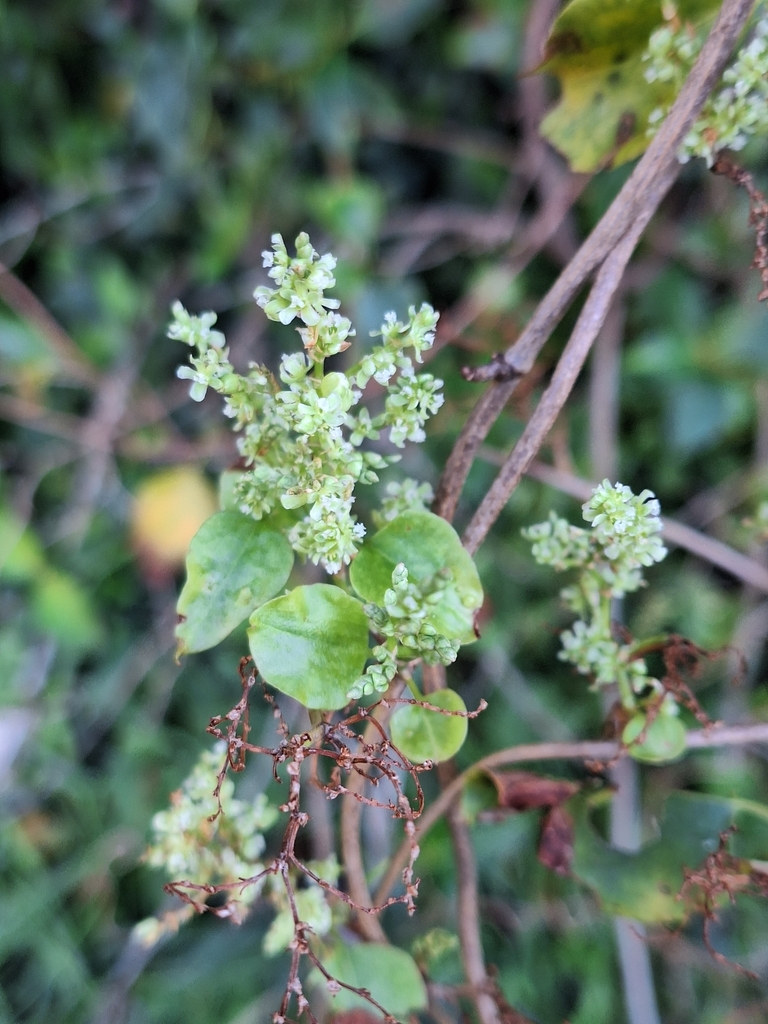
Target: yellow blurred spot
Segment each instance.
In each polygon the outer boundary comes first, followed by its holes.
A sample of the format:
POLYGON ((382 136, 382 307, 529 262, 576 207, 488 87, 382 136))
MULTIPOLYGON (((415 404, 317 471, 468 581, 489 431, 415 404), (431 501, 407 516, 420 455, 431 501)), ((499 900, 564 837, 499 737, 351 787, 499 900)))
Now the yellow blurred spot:
POLYGON ((198 468, 190 466, 179 466, 157 474, 143 481, 137 490, 131 516, 131 533, 134 546, 143 558, 159 567, 176 568, 184 563, 190 542, 202 523, 219 509, 213 487, 198 468))

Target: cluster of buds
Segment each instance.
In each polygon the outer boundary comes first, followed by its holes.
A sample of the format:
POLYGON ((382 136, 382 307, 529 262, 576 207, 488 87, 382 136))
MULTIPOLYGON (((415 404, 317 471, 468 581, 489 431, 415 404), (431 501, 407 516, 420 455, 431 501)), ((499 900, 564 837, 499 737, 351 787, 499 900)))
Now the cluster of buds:
POLYGON ((398 658, 406 660, 421 658, 427 665, 450 664, 457 658, 460 642, 442 635, 428 620, 430 613, 441 600, 444 592, 450 581, 450 576, 441 572, 418 586, 410 581, 408 571, 403 563, 399 563, 392 572, 391 585, 384 593, 383 607, 370 603, 364 607, 373 632, 384 638, 385 642, 373 648, 371 654, 376 660, 355 683, 347 695, 351 701, 374 692, 384 692, 396 673, 398 658))
POLYGON ((304 350, 283 355, 278 379, 265 367, 251 364, 245 376, 234 371, 222 332, 214 330, 215 313, 192 316, 177 302, 168 334, 195 349, 188 366, 179 367, 178 376, 191 381, 191 398, 201 402, 209 387, 226 398, 225 414, 234 420, 240 454, 246 466, 233 488, 235 506, 258 520, 280 509, 303 511, 287 534, 294 549, 333 575, 352 560, 366 531, 353 513, 356 485, 378 482, 378 473, 400 457, 360 449, 366 440, 376 441, 385 429, 394 447, 424 440, 424 423, 442 407, 441 381, 426 373, 416 374, 408 349, 418 363, 433 343, 438 316, 428 304, 410 308, 407 323, 388 312, 379 333, 382 341, 346 372, 323 372, 324 359, 347 350, 355 333, 349 320, 337 313, 338 301, 324 294, 334 283, 335 257, 316 253, 305 233, 296 238, 296 256, 290 257, 280 234, 272 237, 272 248, 263 254, 264 264, 276 287, 260 286, 254 296, 268 318, 286 325, 297 319, 304 350), (356 410, 364 388, 372 378, 387 389, 383 412, 373 418, 364 406, 356 410))
MULTIPOLYGON (((234 798, 234 784, 228 777, 223 781, 216 797, 218 775, 226 754, 225 743, 217 743, 213 749, 205 751, 179 791, 172 794, 170 808, 156 814, 152 820, 153 840, 143 859, 151 866, 165 869, 171 877, 192 878, 202 885, 214 885, 231 880, 250 878, 258 874, 264 867, 259 861, 265 845, 263 834, 277 819, 278 813, 262 793, 250 802, 234 798)), ((259 884, 245 888, 238 898, 244 904, 251 904, 262 890, 259 884)))
POLYGON ((625 485, 604 480, 582 506, 583 517, 592 526, 589 530, 574 526, 552 513, 547 521, 524 530, 523 535, 533 543, 533 555, 540 564, 552 566, 557 571, 579 569, 578 583, 561 591, 563 600, 579 617, 569 630, 562 632, 560 659, 573 664, 579 672, 592 678, 594 687, 617 685, 625 707, 634 709, 636 694, 660 688, 658 681, 649 676, 645 661, 635 655, 634 645, 618 643, 611 634, 611 602, 639 588, 643 583, 642 569, 662 560, 667 552, 659 535, 662 528, 659 504, 650 490, 636 495, 625 485))
MULTIPOLYGON (((768 20, 762 18, 756 25, 749 41, 738 53, 734 62, 725 71, 718 86, 711 95, 683 141, 679 156, 681 163, 697 156, 704 158, 709 166, 713 165, 719 152, 725 149, 737 151, 743 148, 752 137, 768 133, 768 20)), ((702 47, 703 36, 688 25, 681 23, 674 8, 669 8, 667 24, 653 32, 642 58, 647 66, 643 75, 649 83, 660 82, 673 84, 677 93, 702 47)), ((671 105, 671 100, 668 105, 656 107, 648 117, 648 134, 653 137, 671 105)))

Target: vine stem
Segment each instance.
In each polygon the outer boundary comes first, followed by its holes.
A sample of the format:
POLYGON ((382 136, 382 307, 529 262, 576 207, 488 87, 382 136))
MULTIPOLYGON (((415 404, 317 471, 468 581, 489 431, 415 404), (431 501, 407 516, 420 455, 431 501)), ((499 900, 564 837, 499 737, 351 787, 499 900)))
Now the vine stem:
MULTIPOLYGON (((557 760, 610 761, 620 755, 620 745, 615 741, 582 741, 523 744, 492 753, 472 764, 448 784, 438 797, 420 817, 415 836, 417 843, 457 801, 466 782, 479 772, 518 763, 557 760)), ((743 746, 755 743, 768 745, 768 722, 741 726, 723 726, 689 731, 686 736, 686 751, 729 746, 743 746)), ((392 859, 376 893, 376 904, 384 903, 396 883, 409 855, 410 847, 408 843, 403 843, 392 859)))
POLYGON ((515 488, 540 448, 571 392, 595 340, 605 320, 630 258, 655 209, 647 207, 615 248, 610 260, 606 260, 599 272, 571 336, 561 356, 549 385, 528 422, 521 436, 471 520, 462 538, 465 548, 472 554, 476 553, 515 488))
MULTIPOLYGON (((463 968, 481 1024, 502 1024, 496 1002, 489 990, 489 981, 482 947, 477 866, 470 831, 458 801, 447 809, 448 824, 455 861, 457 885, 457 924, 463 968)), ((424 666, 423 675, 424 688, 427 695, 446 687, 446 667, 442 665, 424 666)), ((458 776, 454 758, 437 766, 439 783, 443 794, 450 790, 458 776)))

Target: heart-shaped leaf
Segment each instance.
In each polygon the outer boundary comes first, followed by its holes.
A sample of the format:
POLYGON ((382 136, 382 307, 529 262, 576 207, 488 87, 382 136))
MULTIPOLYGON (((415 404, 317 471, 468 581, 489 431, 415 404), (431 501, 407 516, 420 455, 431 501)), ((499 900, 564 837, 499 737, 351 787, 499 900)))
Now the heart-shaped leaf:
POLYGON ((235 511, 223 511, 215 514, 205 521, 192 540, 186 562, 187 578, 178 601, 177 610, 182 619, 176 630, 179 655, 205 650, 219 643, 258 606, 272 597, 283 588, 290 574, 293 563, 293 551, 284 536, 267 525, 235 511))
MULTIPOLYGON (((468 725, 467 718, 460 715, 445 715, 418 705, 406 705, 399 708, 392 716, 390 726, 392 742, 409 760, 416 764, 429 760, 436 762, 447 760, 459 750, 465 741, 468 725)), ((449 689, 443 689, 427 696, 425 700, 439 708, 454 712, 466 712, 466 706, 459 694, 449 689)))
POLYGON ((408 568, 410 581, 418 585, 427 585, 442 569, 450 573, 450 582, 427 617, 427 621, 440 633, 449 638, 468 643, 476 639, 474 628, 474 614, 482 603, 483 594, 477 570, 471 557, 461 544, 459 536, 447 521, 427 511, 409 511, 398 516, 367 540, 350 566, 350 581, 363 600, 382 605, 385 591, 391 587, 392 572, 399 562, 408 568))
POLYGON ((361 603, 337 587, 326 584, 315 584, 296 588, 288 594, 274 599, 255 611, 250 620, 249 639, 251 652, 259 671, 269 684, 296 699, 309 709, 338 709, 348 703, 347 692, 362 673, 369 654, 367 620, 361 603))

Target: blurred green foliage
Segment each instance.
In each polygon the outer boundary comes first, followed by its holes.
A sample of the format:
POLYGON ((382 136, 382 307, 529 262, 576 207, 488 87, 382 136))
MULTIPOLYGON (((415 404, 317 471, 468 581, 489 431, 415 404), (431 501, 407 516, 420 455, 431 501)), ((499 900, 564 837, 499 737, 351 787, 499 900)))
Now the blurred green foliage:
MULTIPOLYGON (((163 334, 171 299, 218 312, 236 362, 275 361, 286 335, 262 325, 250 293, 263 279, 258 257, 273 231, 310 230, 318 247, 339 253, 339 295, 364 338, 388 309, 427 298, 440 310, 477 303, 471 325, 433 360, 448 397, 425 447, 406 456, 406 471, 434 482, 478 391, 458 371, 510 343, 566 258, 570 240, 587 234, 625 179, 625 169, 592 178, 554 243, 516 276, 506 258, 510 242, 488 228, 535 215, 537 195, 523 169, 525 83, 520 77, 528 0, 0 0, 0 191, 0 258, 67 330, 70 350, 0 278, 0 925, 0 1021, 39 1024, 238 1024, 269 1019, 279 999, 286 962, 264 960, 259 946, 273 914, 260 906, 240 929, 212 918, 196 919, 150 955, 129 941, 134 923, 168 909, 160 875, 140 862, 151 822, 208 742, 204 726, 239 699, 238 660, 248 649, 244 630, 178 668, 173 661, 173 615, 181 569, 134 547, 130 528, 134 493, 164 466, 195 464, 213 477, 236 458, 214 397, 194 408, 172 373, 182 354, 163 334)), ((626 325, 621 365, 617 471, 622 482, 656 491, 664 511, 764 559, 764 538, 747 524, 768 497, 768 320, 749 266, 754 244, 744 197, 694 163, 686 167, 638 252, 624 298, 626 325)), ((579 522, 578 504, 530 479, 523 481, 477 559, 487 598, 480 642, 463 652, 449 679, 470 708, 483 696, 493 709, 471 723, 460 764, 516 742, 599 736, 604 715, 598 698, 556 658, 559 631, 569 620, 557 601, 558 579, 534 563, 519 530, 555 511, 579 522)), ((618 1024, 624 1014, 611 922, 589 890, 537 862, 538 811, 475 823, 484 939, 508 1002, 543 1024, 618 1024)), ((696 691, 711 716, 737 720, 768 715, 765 598, 679 551, 649 574, 649 587, 626 603, 626 626, 635 633, 678 631, 706 648, 734 644, 748 660, 740 686, 726 656, 705 671, 696 691)), ((758 1021, 768 969, 765 907, 741 899, 712 932, 718 948, 761 974, 762 984, 715 967, 701 944, 700 921, 651 947, 664 1022, 758 1021)), ((648 840, 667 794, 677 788, 760 801, 767 797, 764 751, 700 752, 668 768, 641 768, 648 840)), ((454 932, 455 876, 446 828, 440 824, 422 842, 420 917, 388 910, 384 925, 403 946, 435 926, 454 932)), ((592 477, 589 425, 605 396, 584 375, 543 456, 592 477)), ((509 448, 530 409, 531 391, 515 400, 488 439, 492 450, 509 448)), ((268 765, 254 761, 238 784, 239 794, 283 798, 268 765)), ((495 475, 492 462, 479 461, 472 471, 457 519, 462 526, 495 475)), ((371 863, 400 836, 372 818, 366 825, 371 863)), ((447 949, 432 976, 448 985, 461 981, 458 953, 447 949)), ((768 149, 756 141, 743 154, 760 183, 768 180, 768 149)), ((567 322, 543 351, 533 397, 563 344, 567 322)), ((271 717, 254 711, 254 742, 270 742, 271 717)), ((563 764, 561 775, 581 779, 582 769, 563 764)))

